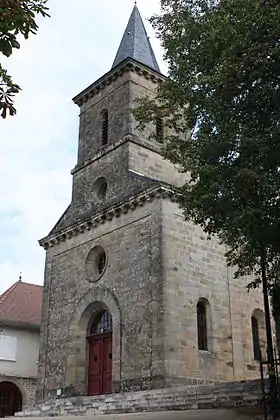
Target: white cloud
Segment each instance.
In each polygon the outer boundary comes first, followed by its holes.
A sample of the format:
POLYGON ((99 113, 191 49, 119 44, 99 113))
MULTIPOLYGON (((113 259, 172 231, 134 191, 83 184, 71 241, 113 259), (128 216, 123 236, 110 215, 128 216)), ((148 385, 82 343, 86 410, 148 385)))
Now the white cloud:
MULTIPOLYGON (((72 177, 70 171, 76 163, 78 122, 78 109, 70 99, 110 69, 123 33, 133 6, 133 0, 80 0, 48 0, 51 11, 51 19, 39 19, 39 33, 26 41, 22 41, 21 49, 3 63, 23 90, 16 100, 17 116, 0 121, 0 265, 0 293, 16 281, 21 270, 25 281, 43 284, 45 251, 38 244, 38 240, 47 234, 70 202, 72 177)), ((152 28, 145 19, 159 11, 159 0, 141 0, 139 7, 161 67, 166 69, 162 62, 159 41, 155 39, 152 28)))

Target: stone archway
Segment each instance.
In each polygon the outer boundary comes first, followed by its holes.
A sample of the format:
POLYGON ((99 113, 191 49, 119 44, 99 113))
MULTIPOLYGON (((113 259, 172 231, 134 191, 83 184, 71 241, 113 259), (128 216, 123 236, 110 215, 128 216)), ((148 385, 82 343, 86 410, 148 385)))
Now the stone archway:
POLYGON ((66 386, 73 386, 76 394, 82 395, 86 395, 88 391, 88 347, 87 338, 90 321, 102 311, 107 311, 111 314, 112 320, 112 392, 118 392, 120 389, 121 365, 121 311, 117 299, 110 290, 99 286, 95 286, 83 296, 77 305, 74 312, 70 323, 69 338, 69 343, 67 355, 66 378, 66 386))
POLYGON ((22 394, 18 386, 12 382, 6 381, 0 381, 0 417, 14 416, 15 413, 22 410, 22 405, 23 401, 22 394))

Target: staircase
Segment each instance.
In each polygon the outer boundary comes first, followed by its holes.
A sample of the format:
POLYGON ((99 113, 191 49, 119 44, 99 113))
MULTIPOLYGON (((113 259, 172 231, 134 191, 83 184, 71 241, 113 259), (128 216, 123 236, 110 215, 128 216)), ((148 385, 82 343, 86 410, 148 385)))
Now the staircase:
POLYGON ((95 396, 84 396, 58 399, 50 401, 32 409, 17 413, 15 417, 42 417, 65 416, 89 416, 109 414, 132 413, 142 412, 190 410, 222 408, 235 408, 240 407, 248 408, 260 406, 262 397, 262 394, 260 381, 256 380, 254 381, 226 382, 213 385, 202 385, 160 389, 95 396))

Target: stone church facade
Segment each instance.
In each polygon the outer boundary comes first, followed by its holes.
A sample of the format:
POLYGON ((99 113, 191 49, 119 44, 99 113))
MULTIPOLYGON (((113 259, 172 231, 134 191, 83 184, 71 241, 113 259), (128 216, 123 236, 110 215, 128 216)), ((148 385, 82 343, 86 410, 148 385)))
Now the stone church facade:
POLYGON ((171 185, 181 185, 184 179, 174 166, 161 157, 161 143, 149 137, 155 127, 147 125, 144 132, 140 132, 130 110, 136 98, 151 94, 163 79, 138 10, 135 5, 111 70, 73 99, 80 108, 79 143, 77 164, 72 171, 73 183, 71 203, 48 236, 40 241, 46 252, 37 400, 42 401, 56 396, 69 386, 75 395, 92 395, 123 391, 168 387, 186 384, 259 378, 257 345, 264 346, 264 321, 261 295, 259 291, 247 293, 245 286, 247 281, 235 280, 225 261, 223 248, 215 238, 208 240, 200 228, 184 220, 180 210, 170 197, 171 185))

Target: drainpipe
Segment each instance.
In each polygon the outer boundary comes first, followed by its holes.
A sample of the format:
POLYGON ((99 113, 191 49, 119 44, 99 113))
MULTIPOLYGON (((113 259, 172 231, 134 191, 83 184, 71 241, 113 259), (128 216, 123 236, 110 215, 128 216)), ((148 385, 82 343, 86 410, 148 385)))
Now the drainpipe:
POLYGON ((232 315, 231 296, 230 289, 229 270, 228 265, 227 268, 227 279, 228 293, 229 309, 229 313, 231 329, 231 338, 232 356, 232 360, 233 364, 232 368, 233 374, 233 380, 235 380, 235 374, 236 376, 235 369, 235 364, 234 349, 233 330, 232 315))

